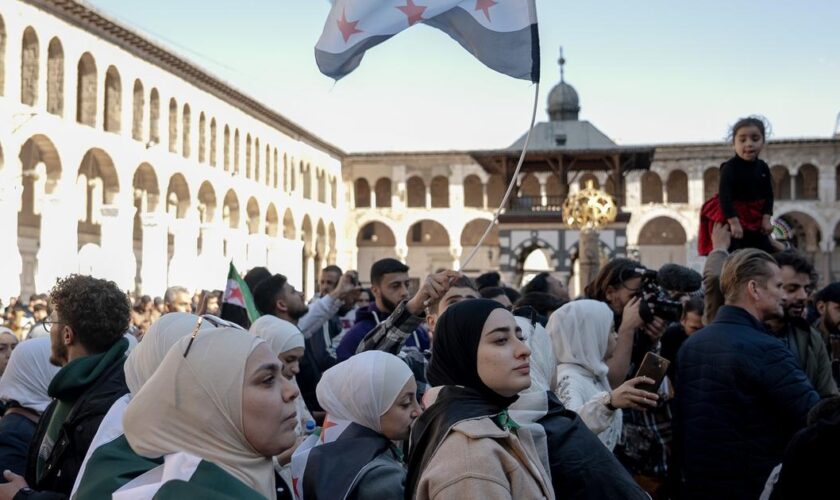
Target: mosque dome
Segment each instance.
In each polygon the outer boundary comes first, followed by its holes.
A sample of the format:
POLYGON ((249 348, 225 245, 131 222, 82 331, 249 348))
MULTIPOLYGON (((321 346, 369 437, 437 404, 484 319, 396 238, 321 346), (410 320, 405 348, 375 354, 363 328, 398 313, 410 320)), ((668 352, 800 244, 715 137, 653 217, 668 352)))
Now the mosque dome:
POLYGON ((570 85, 564 81, 564 70, 565 60, 562 55, 562 48, 559 61, 561 73, 561 80, 550 92, 548 98, 548 113, 551 121, 577 121, 580 109, 579 98, 577 91, 570 85))

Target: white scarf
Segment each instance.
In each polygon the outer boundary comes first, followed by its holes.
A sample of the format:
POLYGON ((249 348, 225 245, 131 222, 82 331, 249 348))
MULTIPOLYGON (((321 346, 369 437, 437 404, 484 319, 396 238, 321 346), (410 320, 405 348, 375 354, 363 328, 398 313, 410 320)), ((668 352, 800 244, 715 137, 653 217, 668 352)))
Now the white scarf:
POLYGON ((0 381, 0 400, 9 401, 15 401, 22 407, 35 411, 41 415, 51 401, 48 391, 49 384, 60 368, 51 364, 49 360, 51 352, 51 342, 49 337, 26 340, 19 343, 12 353, 9 361, 0 381))

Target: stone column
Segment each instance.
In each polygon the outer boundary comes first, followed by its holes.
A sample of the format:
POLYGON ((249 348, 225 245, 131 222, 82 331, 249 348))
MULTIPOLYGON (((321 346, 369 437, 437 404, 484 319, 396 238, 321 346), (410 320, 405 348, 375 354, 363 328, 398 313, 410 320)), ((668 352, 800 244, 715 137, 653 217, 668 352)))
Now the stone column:
POLYGON ((247 234, 244 229, 232 229, 227 230, 227 254, 229 259, 232 260, 237 269, 241 272, 245 272, 248 268, 247 255, 247 234))
POLYGON ((2 265, 0 269, 0 299, 4 304, 8 304, 8 298, 20 296, 21 290, 22 261, 17 242, 18 228, 18 207, 22 191, 20 183, 4 178, 0 183, 0 214, 5 214, 0 220, 0 234, 7 236, 0 239, 0 261, 2 265))
POLYGON ((407 246, 401 246, 398 244, 395 248, 396 257, 401 263, 406 263, 407 259, 408 252, 409 250, 407 246))
POLYGON ((310 250, 304 249, 304 257, 305 261, 304 272, 303 289, 305 292, 305 297, 307 300, 312 297, 316 289, 315 276, 315 253, 310 250))
POLYGON ((429 183, 425 188, 425 208, 429 209, 430 208, 432 207, 431 184, 432 183, 429 183))
POLYGON ((133 217, 136 210, 134 206, 126 204, 119 205, 106 205, 101 207, 101 248, 106 259, 101 264, 100 269, 103 277, 115 282, 121 290, 134 290, 136 262, 133 252, 133 217))
POLYGON ((199 222, 197 210, 190 209, 183 218, 172 221, 172 231, 174 238, 174 247, 173 256, 170 262, 168 277, 168 286, 178 285, 193 289, 197 289, 199 280, 197 275, 200 271, 197 265, 197 241, 199 229, 199 222))
POLYGON ((599 235, 596 229, 584 229, 580 231, 579 252, 579 283, 583 286, 593 281, 599 270, 599 235))
POLYGON ((463 248, 459 246, 453 246, 448 249, 453 260, 450 269, 455 270, 461 270, 461 257, 463 252, 463 248))
POLYGON ((259 266, 266 266, 268 243, 269 237, 263 234, 252 234, 247 236, 247 267, 250 269, 259 266))
POLYGON ((221 289, 225 286, 228 269, 228 261, 224 254, 224 228, 218 224, 214 223, 205 223, 200 226, 202 242, 201 254, 198 258, 199 268, 201 270, 199 274, 199 285, 202 289, 211 290, 221 289))
MULTIPOLYGON (((43 196, 40 203, 41 211, 40 246, 37 256, 38 267, 35 278, 37 292, 46 292, 53 287, 57 278, 66 276, 78 270, 77 258, 78 252, 78 222, 76 217, 77 211, 74 197, 52 194, 43 196)), ((70 191, 65 189, 65 193, 70 191)))
POLYGON ((154 297, 163 295, 167 287, 168 229, 170 216, 162 212, 141 214, 142 234, 142 257, 140 275, 140 292, 154 297))

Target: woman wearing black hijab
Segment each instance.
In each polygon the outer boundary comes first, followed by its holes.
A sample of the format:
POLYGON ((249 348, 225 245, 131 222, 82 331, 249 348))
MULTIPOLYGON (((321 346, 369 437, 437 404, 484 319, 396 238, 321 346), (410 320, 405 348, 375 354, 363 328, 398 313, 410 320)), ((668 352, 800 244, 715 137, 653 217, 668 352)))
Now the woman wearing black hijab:
POLYGON ((516 394, 530 386, 530 349, 523 341, 513 315, 497 302, 483 299, 476 299, 451 305, 437 321, 433 354, 427 373, 430 385, 441 388, 435 401, 417 421, 411 435, 409 468, 406 484, 406 499, 439 500, 473 498, 502 499, 507 498, 554 499, 554 494, 541 465, 531 436, 510 419, 506 409, 518 398, 516 394))

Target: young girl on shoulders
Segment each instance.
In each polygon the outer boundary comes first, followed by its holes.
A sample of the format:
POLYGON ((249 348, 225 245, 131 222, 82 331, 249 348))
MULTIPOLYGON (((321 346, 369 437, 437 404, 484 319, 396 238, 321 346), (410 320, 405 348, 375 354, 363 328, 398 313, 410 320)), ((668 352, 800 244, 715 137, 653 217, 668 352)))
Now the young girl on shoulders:
POLYGON ((758 157, 765 145, 767 125, 763 118, 753 116, 739 119, 729 132, 735 155, 720 166, 719 193, 705 203, 701 211, 701 221, 698 242, 698 254, 707 255, 712 250, 711 231, 714 223, 728 223, 732 236, 730 251, 741 248, 756 248, 772 253, 774 249, 769 238, 773 228, 771 219, 774 199, 771 174, 768 165, 758 157))

